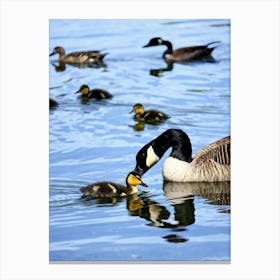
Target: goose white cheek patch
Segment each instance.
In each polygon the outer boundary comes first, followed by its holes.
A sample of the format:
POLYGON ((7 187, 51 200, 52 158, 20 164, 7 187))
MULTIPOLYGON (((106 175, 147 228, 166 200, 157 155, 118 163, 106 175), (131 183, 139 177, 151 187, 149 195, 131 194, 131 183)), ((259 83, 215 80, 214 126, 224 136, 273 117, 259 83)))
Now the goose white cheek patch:
POLYGON ((150 146, 147 151, 146 166, 149 167, 153 166, 154 164, 158 162, 160 158, 156 155, 154 151, 152 146, 150 146))

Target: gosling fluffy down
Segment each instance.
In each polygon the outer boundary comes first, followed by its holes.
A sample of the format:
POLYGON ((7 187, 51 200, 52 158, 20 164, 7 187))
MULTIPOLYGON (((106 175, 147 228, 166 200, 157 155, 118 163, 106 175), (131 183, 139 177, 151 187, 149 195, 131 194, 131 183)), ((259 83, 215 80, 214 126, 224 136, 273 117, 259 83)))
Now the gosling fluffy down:
POLYGON ((147 187, 147 186, 142 180, 141 176, 136 172, 133 171, 129 173, 128 174, 126 178, 126 186, 124 186, 120 184, 108 181, 103 181, 94 183, 89 185, 85 187, 81 187, 80 190, 82 193, 81 199, 87 200, 95 198, 106 197, 120 197, 124 196, 131 195, 138 192, 137 185, 141 185, 145 187, 147 187))
POLYGON ((98 100, 107 99, 111 99, 113 96, 107 91, 106 90, 97 88, 95 89, 90 90, 89 86, 85 85, 83 85, 74 93, 81 93, 80 97, 82 98, 91 99, 93 98, 98 100))
POLYGON ((150 109, 145 111, 144 108, 144 106, 140 103, 138 103, 134 105, 132 110, 130 113, 134 112, 135 113, 134 118, 134 120, 141 122, 152 123, 158 123, 165 120, 169 118, 170 117, 166 114, 158 110, 150 109))

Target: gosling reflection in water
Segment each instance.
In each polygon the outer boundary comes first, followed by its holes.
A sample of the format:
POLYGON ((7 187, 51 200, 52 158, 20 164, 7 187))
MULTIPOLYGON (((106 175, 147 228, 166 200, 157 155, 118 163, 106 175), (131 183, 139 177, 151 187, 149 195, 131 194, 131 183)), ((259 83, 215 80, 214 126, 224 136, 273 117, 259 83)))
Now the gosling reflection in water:
MULTIPOLYGON (((163 189, 165 195, 174 210, 174 223, 167 221, 171 215, 170 211, 164 206, 144 196, 138 196, 135 201, 135 197, 127 201, 127 208, 131 216, 137 216, 152 222, 149 225, 166 228, 171 228, 175 231, 185 230, 183 228, 194 223, 195 223, 195 212, 194 199, 198 196, 207 199, 207 203, 217 205, 226 205, 230 206, 230 182, 196 182, 192 183, 188 182, 184 183, 170 182, 164 182, 163 189)), ((230 213, 229 209, 224 211, 219 213, 230 213)))
POLYGON ((161 205, 156 202, 145 197, 135 197, 135 199, 131 199, 131 197, 127 199, 127 208, 131 216, 138 216, 146 220, 152 222, 147 225, 151 226, 170 229, 172 233, 162 237, 164 239, 168 242, 174 243, 178 243, 187 242, 189 239, 181 236, 177 234, 178 232, 185 231, 185 227, 195 222, 193 197, 187 198, 181 203, 177 205, 173 205, 174 209, 174 213, 175 219, 174 223, 166 221, 170 218, 171 214, 166 207, 161 205))
MULTIPOLYGON (((143 131, 145 128, 146 123, 143 121, 139 121, 134 125, 130 125, 130 127, 132 127, 134 131, 143 131)), ((161 125, 160 121, 159 123, 149 124, 147 125, 153 126, 157 126, 161 125)))
POLYGON ((91 206, 96 205, 99 207, 103 207, 114 206, 112 207, 119 205, 119 203, 121 203, 126 200, 126 205, 128 210, 134 212, 132 211, 136 211, 141 208, 142 208, 143 204, 143 201, 140 199, 139 198, 137 193, 127 196, 119 197, 102 197, 96 198, 89 200, 82 200, 85 205, 91 206))
POLYGON ((174 229, 176 231, 185 230, 180 227, 183 226, 187 226, 195 222, 193 198, 186 198, 182 203, 177 205, 173 205, 174 209, 175 223, 167 222, 171 215, 170 211, 166 207, 161 205, 155 201, 149 199, 144 197, 137 197, 136 201, 132 199, 127 199, 127 208, 131 216, 138 216, 146 220, 151 222, 149 225, 157 227, 168 228, 174 229))

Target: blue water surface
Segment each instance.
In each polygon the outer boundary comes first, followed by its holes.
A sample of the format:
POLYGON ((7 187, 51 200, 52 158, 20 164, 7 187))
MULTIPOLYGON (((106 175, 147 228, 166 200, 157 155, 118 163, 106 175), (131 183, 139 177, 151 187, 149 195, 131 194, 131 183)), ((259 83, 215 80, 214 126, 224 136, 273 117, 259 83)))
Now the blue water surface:
POLYGON ((49 193, 49 261, 56 261, 208 261, 230 261, 230 183, 190 183, 180 184, 163 182, 161 172, 162 164, 168 153, 164 156, 162 160, 144 175, 143 180, 149 187, 139 187, 139 194, 133 197, 120 199, 81 201, 79 188, 93 182, 107 180, 124 184, 126 174, 135 167, 135 155, 142 146, 169 128, 181 128, 188 134, 192 142, 194 152, 205 145, 230 134, 230 21, 226 19, 216 19, 90 20, 50 20, 49 53, 56 46, 64 46, 66 53, 81 50, 100 50, 109 54, 104 58, 105 65, 81 68, 70 65, 60 66, 54 56, 50 57, 49 76, 49 95, 60 103, 56 109, 50 110, 49 123, 49 172, 50 176, 49 193), (213 52, 214 62, 202 62, 176 63, 170 68, 161 57, 165 47, 142 48, 153 36, 172 41, 174 48, 204 44, 214 41, 221 41, 213 52), (129 113, 135 103, 142 103, 146 109, 159 109, 171 117, 161 125, 137 124, 129 113), (102 101, 91 100, 88 104, 80 101, 75 93, 83 83, 92 88, 102 88, 107 90, 113 95, 113 99, 102 101))

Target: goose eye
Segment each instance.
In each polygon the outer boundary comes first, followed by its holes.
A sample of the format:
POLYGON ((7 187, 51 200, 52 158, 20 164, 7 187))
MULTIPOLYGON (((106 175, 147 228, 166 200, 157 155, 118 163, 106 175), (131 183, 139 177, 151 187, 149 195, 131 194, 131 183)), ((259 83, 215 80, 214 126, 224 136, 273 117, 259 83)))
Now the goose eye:
POLYGON ((142 153, 141 153, 140 157, 141 159, 145 159, 146 157, 146 153, 144 152, 142 153))

